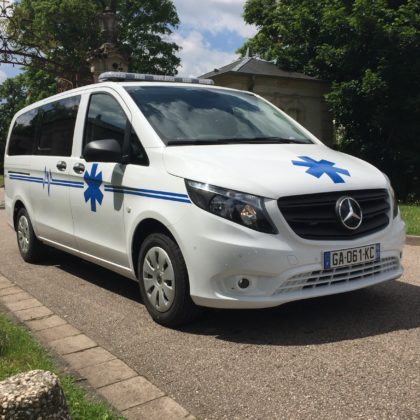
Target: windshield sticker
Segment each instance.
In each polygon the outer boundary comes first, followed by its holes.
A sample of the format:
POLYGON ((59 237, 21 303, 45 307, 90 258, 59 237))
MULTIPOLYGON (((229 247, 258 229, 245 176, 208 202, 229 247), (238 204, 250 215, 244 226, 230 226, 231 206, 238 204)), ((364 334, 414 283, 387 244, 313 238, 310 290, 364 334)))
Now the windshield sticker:
POLYGON ((299 156, 300 161, 292 160, 292 164, 296 166, 300 166, 309 167, 305 172, 317 178, 319 178, 324 174, 330 177, 331 180, 335 183, 345 183, 345 181, 339 174, 345 175, 350 177, 351 176, 348 170, 334 166, 335 163, 323 159, 317 162, 315 159, 305 156, 299 156))

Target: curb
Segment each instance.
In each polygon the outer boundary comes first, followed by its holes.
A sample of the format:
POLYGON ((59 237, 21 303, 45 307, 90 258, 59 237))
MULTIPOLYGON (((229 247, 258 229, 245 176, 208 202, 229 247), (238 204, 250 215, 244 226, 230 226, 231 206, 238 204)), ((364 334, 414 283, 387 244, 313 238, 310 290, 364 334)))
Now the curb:
POLYGON ((408 245, 420 246, 420 236, 412 235, 407 235, 406 238, 406 242, 404 242, 408 245))
POLYGON ((0 302, 20 321, 27 326, 38 339, 47 347, 55 353, 75 372, 112 406, 129 420, 152 419, 195 420, 194 416, 166 394, 115 356, 99 345, 87 336, 58 316, 27 292, 0 274, 0 302))

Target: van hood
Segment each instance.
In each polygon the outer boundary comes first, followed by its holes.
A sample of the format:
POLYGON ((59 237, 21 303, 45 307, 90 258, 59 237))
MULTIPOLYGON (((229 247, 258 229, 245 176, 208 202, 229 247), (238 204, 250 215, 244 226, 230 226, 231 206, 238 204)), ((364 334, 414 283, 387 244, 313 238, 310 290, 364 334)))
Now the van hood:
POLYGON ((174 146, 166 147, 163 158, 166 169, 172 175, 192 180, 273 199, 277 199, 283 196, 324 192, 362 189, 387 188, 388 183, 384 175, 377 169, 371 165, 357 158, 333 150, 324 145, 316 144, 236 144, 232 145, 174 146))

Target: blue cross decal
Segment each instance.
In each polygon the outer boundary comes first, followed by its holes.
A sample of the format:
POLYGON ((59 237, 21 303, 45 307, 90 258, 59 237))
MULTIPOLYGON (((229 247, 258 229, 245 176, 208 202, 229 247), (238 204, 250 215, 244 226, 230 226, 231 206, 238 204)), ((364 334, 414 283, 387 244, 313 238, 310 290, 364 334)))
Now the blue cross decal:
POLYGON ((102 181, 102 172, 96 173, 98 166, 95 162, 92 166, 90 175, 86 170, 84 177, 84 179, 87 184, 88 188, 84 192, 85 203, 90 200, 91 207, 91 211, 96 212, 96 202, 98 202, 101 206, 103 198, 103 194, 100 188, 102 181))
POLYGON ((319 179, 324 173, 331 178, 334 183, 345 183, 345 181, 339 174, 345 175, 350 177, 351 176, 348 170, 338 167, 334 167, 335 163, 323 159, 319 161, 306 156, 299 156, 300 161, 292 161, 293 165, 298 166, 303 166, 309 168, 305 172, 319 179))

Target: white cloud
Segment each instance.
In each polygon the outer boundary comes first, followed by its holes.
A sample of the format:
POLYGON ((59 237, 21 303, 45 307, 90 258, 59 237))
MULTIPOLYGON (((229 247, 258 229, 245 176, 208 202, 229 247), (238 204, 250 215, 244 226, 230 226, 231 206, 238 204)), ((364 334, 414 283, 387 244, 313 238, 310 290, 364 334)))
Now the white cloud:
POLYGON ((178 13, 182 25, 187 25, 197 30, 207 30, 213 33, 229 30, 233 31, 246 38, 253 36, 256 32, 255 26, 246 25, 242 17, 245 0, 174 0, 174 3, 178 13))
POLYGON ((205 40, 202 34, 197 31, 191 31, 186 37, 182 37, 178 32, 172 35, 172 40, 182 47, 182 49, 179 55, 181 59, 181 65, 178 70, 180 76, 191 77, 196 77, 232 62, 237 58, 237 54, 224 52, 215 50, 211 50, 209 45, 205 40))
POLYGON ((1 84, 6 80, 8 76, 7 75, 4 71, 0 70, 0 84, 1 84))
POLYGON ((181 65, 178 70, 181 76, 198 76, 230 63, 237 58, 235 50, 242 45, 232 45, 232 52, 226 51, 226 46, 230 44, 227 38, 224 51, 219 50, 205 39, 205 32, 215 35, 221 33, 229 38, 229 33, 233 33, 244 39, 255 35, 257 29, 253 26, 246 25, 242 17, 245 0, 174 0, 174 4, 177 10, 183 30, 174 33, 171 38, 183 48, 179 54, 181 61, 181 65))

